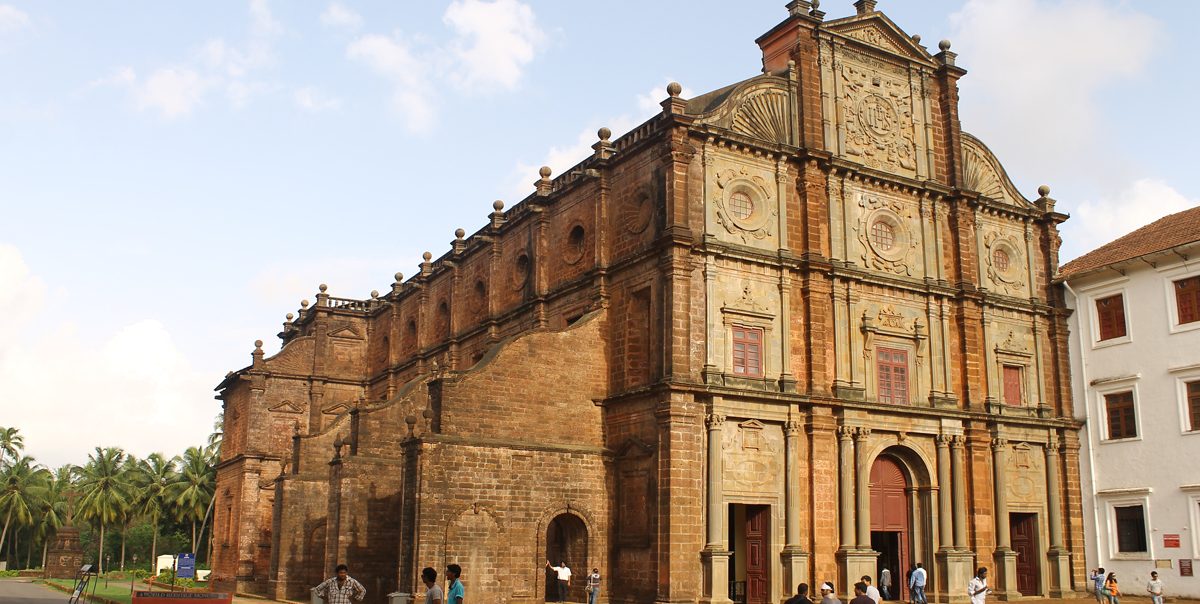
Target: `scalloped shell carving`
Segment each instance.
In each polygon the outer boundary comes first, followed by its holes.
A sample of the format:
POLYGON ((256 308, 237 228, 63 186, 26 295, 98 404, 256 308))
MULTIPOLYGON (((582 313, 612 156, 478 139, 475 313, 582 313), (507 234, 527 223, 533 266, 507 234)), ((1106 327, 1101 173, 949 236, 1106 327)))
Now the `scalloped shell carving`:
POLYGON ((743 102, 733 120, 732 128, 735 132, 768 141, 784 143, 788 142, 788 97, 783 91, 768 90, 749 97, 743 102))
POLYGON ((963 148, 964 162, 964 184, 967 188, 978 192, 983 196, 1002 201, 1006 201, 1002 185, 998 175, 987 160, 980 156, 976 150, 964 144, 963 148))

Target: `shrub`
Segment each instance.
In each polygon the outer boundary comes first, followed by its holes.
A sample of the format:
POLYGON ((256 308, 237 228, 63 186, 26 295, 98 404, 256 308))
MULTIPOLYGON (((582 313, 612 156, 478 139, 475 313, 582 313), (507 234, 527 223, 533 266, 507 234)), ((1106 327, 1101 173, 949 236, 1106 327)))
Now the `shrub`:
POLYGON ((0 578, 14 578, 18 577, 19 571, 15 570, 4 570, 0 572, 0 578))

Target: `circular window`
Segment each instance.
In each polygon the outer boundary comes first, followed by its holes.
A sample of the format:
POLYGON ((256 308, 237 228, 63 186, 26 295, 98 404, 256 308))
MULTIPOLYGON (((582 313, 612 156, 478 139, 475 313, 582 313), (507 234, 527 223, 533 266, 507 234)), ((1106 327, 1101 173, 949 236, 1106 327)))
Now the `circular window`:
POLYGON ((746 193, 740 192, 735 192, 730 197, 728 206, 731 214, 736 218, 740 220, 747 220, 754 212, 754 205, 752 200, 746 193))
POLYGON ((995 269, 1001 272, 1007 272, 1010 266, 1010 258, 1007 252, 1002 249, 997 249, 993 251, 993 265, 995 269))
POLYGON ((528 278, 530 261, 528 255, 521 254, 517 259, 513 266, 512 279, 512 286, 514 290, 519 290, 524 286, 528 278))
POLYGON ((584 254, 585 248, 585 231, 582 225, 577 225, 572 228, 564 245, 563 252, 564 260, 569 264, 573 264, 580 260, 584 254))
POLYGON ((874 223, 871 228, 871 238, 874 245, 881 251, 886 251, 891 250, 895 242, 895 235, 892 226, 886 222, 879 220, 874 223))

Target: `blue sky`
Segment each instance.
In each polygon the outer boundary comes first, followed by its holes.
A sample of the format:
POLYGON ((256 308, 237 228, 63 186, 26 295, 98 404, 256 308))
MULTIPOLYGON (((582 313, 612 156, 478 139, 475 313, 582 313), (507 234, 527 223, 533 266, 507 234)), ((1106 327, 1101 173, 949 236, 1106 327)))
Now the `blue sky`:
MULTIPOLYGON (((120 445, 139 455, 201 442, 220 408, 211 391, 225 372, 246 365, 256 338, 274 352, 281 320, 326 282, 334 296, 361 298, 390 286, 394 272, 413 273, 423 251, 444 254, 456 228, 481 228, 495 199, 510 206, 531 192, 538 166, 551 165, 556 175, 586 155, 600 125, 620 134, 655 113, 669 81, 679 81, 689 97, 753 76, 762 64, 753 40, 787 16, 783 1, 551 2, 513 0, 169 3, 0 2, 0 425, 21 427, 30 453, 49 464, 82 462, 93 445, 120 445)), ((963 126, 991 146, 1028 198, 1044 183, 1072 219, 1064 227, 1064 257, 1075 256, 1150 221, 1200 203, 1200 177, 1195 167, 1197 70, 1185 25, 1200 16, 1196 3, 1093 0, 880 0, 878 8, 930 48, 947 37, 969 74, 960 82, 963 126)), ((854 12, 851 0, 826 0, 821 7, 831 20, 854 12)))

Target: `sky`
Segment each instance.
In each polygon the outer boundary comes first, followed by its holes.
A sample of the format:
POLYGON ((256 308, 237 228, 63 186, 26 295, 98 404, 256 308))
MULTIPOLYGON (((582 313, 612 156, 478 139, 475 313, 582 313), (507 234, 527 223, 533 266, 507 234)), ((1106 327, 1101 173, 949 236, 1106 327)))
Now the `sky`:
MULTIPOLYGON (((221 408, 212 391, 226 372, 246 366, 257 339, 273 354, 284 317, 326 283, 334 296, 360 299, 389 288, 395 273, 415 274, 422 253, 444 254, 458 227, 470 233, 484 226, 495 199, 511 206, 532 192, 540 165, 558 174, 589 154, 601 125, 620 135, 654 114, 673 80, 688 98, 757 75, 762 59, 754 40, 786 17, 784 0, 686 0, 579 2, 512 0, 150 2, 0 2, 0 426, 19 427, 29 454, 48 466, 84 462, 95 446, 119 446, 140 457, 159 450, 172 455, 205 441, 221 408)), ((1200 3, 1179 1, 1051 0, 880 0, 877 8, 932 50, 945 38, 968 73, 960 82, 962 127, 988 144, 1028 199, 1044 184, 1070 219, 1063 226, 1063 262, 1163 216, 1200 204, 1200 171, 1194 166, 1200 125, 1194 108, 1200 84, 1186 25, 1200 17, 1200 3)), ((829 20, 854 13, 852 0, 826 0, 820 5, 829 20)))

